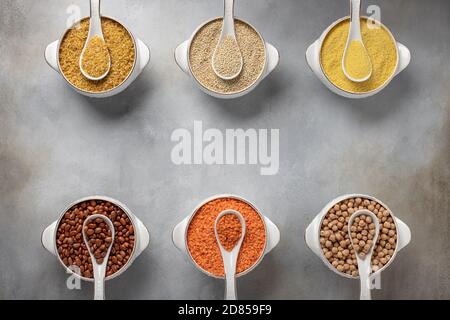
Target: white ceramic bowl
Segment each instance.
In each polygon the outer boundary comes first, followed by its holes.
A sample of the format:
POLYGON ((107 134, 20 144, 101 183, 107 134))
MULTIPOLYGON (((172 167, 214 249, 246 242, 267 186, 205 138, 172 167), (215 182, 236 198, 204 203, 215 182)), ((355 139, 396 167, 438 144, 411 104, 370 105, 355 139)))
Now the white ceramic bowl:
POLYGON ((187 217, 174 228, 172 236, 174 245, 184 254, 188 257, 189 261, 195 265, 199 270, 208 275, 215 278, 223 279, 223 277, 219 277, 206 271, 197 264, 193 259, 187 247, 187 233, 191 220, 200 208, 207 203, 216 199, 225 198, 230 198, 242 201, 250 205, 261 217, 266 229, 266 242, 264 252, 256 263, 250 268, 238 274, 237 277, 243 276, 251 271, 259 265, 265 255, 275 248, 279 242, 280 238, 280 232, 276 225, 269 219, 261 214, 259 210, 249 201, 239 196, 226 194, 222 195, 216 195, 203 201, 193 210, 192 214, 187 217))
MULTIPOLYGON (((328 34, 336 25, 345 20, 349 19, 348 15, 336 21, 327 28, 322 34, 319 39, 314 42, 311 46, 309 46, 306 52, 306 60, 311 69, 327 88, 336 94, 347 98, 356 99, 370 97, 382 91, 390 82, 390 81, 408 66, 411 60, 411 55, 409 49, 401 43, 397 42, 397 66, 395 71, 387 81, 380 87, 372 91, 364 93, 352 93, 341 89, 328 80, 322 68, 320 55, 323 42, 328 34)), ((381 24, 389 33, 395 42, 395 38, 387 27, 381 24)))
POLYGON ((68 205, 61 213, 59 219, 55 221, 44 230, 41 238, 42 244, 48 251, 56 256, 61 264, 68 272, 85 281, 93 282, 94 278, 87 278, 75 273, 66 266, 58 253, 56 241, 57 239, 57 229, 61 220, 66 212, 75 205, 79 203, 91 200, 103 200, 114 204, 125 212, 131 221, 135 231, 135 244, 130 258, 124 266, 112 275, 105 278, 105 280, 110 280, 120 275, 128 269, 136 258, 138 257, 149 244, 149 232, 143 223, 122 203, 114 199, 103 196, 90 196, 78 200, 68 205))
POLYGON ((396 226, 397 234, 397 244, 394 253, 388 263, 371 275, 373 276, 382 272, 392 263, 399 251, 408 245, 411 239, 411 232, 408 226, 398 218, 394 216, 393 212, 382 202, 374 197, 361 194, 347 194, 337 198, 328 203, 314 219, 307 228, 305 234, 305 240, 307 245, 324 263, 329 269, 342 276, 353 279, 357 279, 360 277, 354 277, 342 272, 340 272, 330 264, 323 253, 320 242, 320 228, 323 220, 327 213, 336 204, 347 199, 360 197, 375 201, 390 211, 396 226))
POLYGON ((45 59, 49 66, 62 75, 68 85, 81 94, 89 97, 98 98, 104 98, 113 96, 125 90, 134 81, 147 65, 150 61, 151 55, 150 50, 140 39, 136 39, 133 35, 121 22, 114 18, 105 16, 101 16, 115 21, 122 25, 128 32, 131 36, 133 40, 135 48, 135 59, 133 67, 128 76, 120 85, 110 90, 97 93, 90 92, 82 90, 71 84, 61 71, 59 61, 59 51, 61 41, 70 29, 70 28, 66 30, 60 39, 53 42, 48 45, 45 50, 45 59))
MULTIPOLYGON (((265 44, 266 57, 265 62, 265 66, 260 77, 250 86, 243 91, 231 94, 223 94, 211 90, 202 85, 193 75, 190 64, 189 54, 191 43, 193 39, 199 30, 209 23, 220 18, 219 16, 206 22, 198 27, 189 40, 187 40, 178 46, 175 51, 175 60, 181 70, 191 77, 193 80, 202 91, 214 97, 224 99, 231 99, 243 96, 255 89, 261 81, 265 78, 276 68, 279 63, 280 58, 278 50, 272 45, 263 41, 265 44)), ((237 18, 237 19, 244 22, 253 28, 257 32, 256 28, 244 20, 237 18)), ((258 33, 258 34, 262 40, 264 38, 258 33)))

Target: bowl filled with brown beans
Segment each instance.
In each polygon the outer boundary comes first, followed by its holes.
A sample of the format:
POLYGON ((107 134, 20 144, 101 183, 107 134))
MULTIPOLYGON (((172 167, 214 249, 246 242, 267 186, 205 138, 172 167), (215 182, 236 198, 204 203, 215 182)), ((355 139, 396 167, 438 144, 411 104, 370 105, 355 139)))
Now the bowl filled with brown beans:
POLYGON ((394 216, 391 210, 382 202, 374 197, 361 194, 349 194, 338 197, 327 204, 306 229, 305 236, 306 244, 316 255, 320 257, 327 267, 338 274, 345 277, 355 279, 359 278, 358 267, 355 254, 355 250, 352 246, 350 236, 358 240, 358 244, 363 247, 370 243, 371 230, 358 232, 355 227, 348 224, 352 214, 360 210, 369 210, 377 216, 380 226, 379 235, 374 248, 371 263, 372 275, 380 273, 392 263, 398 252, 410 242, 411 232, 408 226, 398 218, 394 216))
MULTIPOLYGON (((112 198, 101 196, 93 196, 80 199, 70 204, 63 210, 58 219, 46 228, 42 234, 42 243, 45 249, 57 256, 58 260, 66 270, 87 281, 93 281, 93 270, 91 258, 83 239, 83 222, 92 215, 103 215, 109 218, 114 225, 115 237, 111 249, 106 269, 106 281, 118 276, 124 272, 149 244, 149 233, 144 224, 122 203, 112 198)), ((91 233, 102 233, 101 228, 92 228, 91 233)))

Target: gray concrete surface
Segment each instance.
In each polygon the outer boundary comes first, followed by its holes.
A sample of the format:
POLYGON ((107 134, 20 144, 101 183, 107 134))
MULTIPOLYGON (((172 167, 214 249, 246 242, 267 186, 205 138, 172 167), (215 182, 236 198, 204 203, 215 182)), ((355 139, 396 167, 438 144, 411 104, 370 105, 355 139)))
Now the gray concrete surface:
POLYGON ((40 233, 68 203, 83 196, 94 194, 110 195, 126 203, 147 225, 151 233, 151 244, 126 273, 107 284, 107 297, 118 299, 222 299, 223 283, 201 274, 175 249, 171 241, 171 229, 203 199, 217 193, 236 193, 252 200, 281 228, 281 243, 254 271, 238 281, 239 297, 250 299, 352 299, 358 298, 358 282, 342 278, 329 271, 305 245, 303 236, 306 226, 326 203, 338 195, 351 192, 366 193, 376 196, 388 204, 395 214, 411 226, 413 240, 382 276, 382 290, 373 293, 376 299, 450 299, 450 169, 450 45, 450 2, 446 0, 370 1, 381 6, 383 21, 400 41, 412 49, 413 63, 379 95, 362 101, 351 101, 332 94, 313 75, 304 61, 304 52, 329 24, 347 13, 347 0, 250 0, 237 2, 237 14, 255 25, 267 40, 279 48, 282 58, 279 68, 250 95, 234 101, 221 101, 202 94, 173 62, 173 50, 204 20, 220 14, 222 7, 220 0, 104 1, 104 13, 117 17, 153 49, 153 63, 126 92, 113 98, 97 101, 80 96, 67 86, 59 75, 48 67, 42 57, 45 46, 60 36, 65 26, 67 5, 77 3, 86 14, 88 1, 23 1, 3 0, 0 7, 0 299, 90 299, 93 294, 92 285, 84 283, 81 290, 68 290, 65 286, 66 274, 55 258, 40 246, 40 233), (280 128, 280 173, 272 177, 262 177, 255 166, 174 166, 170 159, 170 133, 177 128, 192 128, 194 120, 202 120, 206 128, 280 128))

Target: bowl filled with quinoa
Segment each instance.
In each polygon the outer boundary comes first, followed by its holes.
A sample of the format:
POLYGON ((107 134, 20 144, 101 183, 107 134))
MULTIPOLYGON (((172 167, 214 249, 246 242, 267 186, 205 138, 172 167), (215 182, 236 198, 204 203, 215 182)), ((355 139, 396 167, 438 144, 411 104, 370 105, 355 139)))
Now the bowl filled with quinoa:
MULTIPOLYGON (((280 232, 276 225, 269 219, 261 214, 259 210, 249 201, 241 197, 234 195, 217 195, 203 201, 195 208, 193 212, 175 227, 173 231, 173 244, 201 271, 211 277, 224 279, 224 267, 219 247, 214 232, 214 224, 217 217, 223 212, 227 210, 234 210, 239 212, 243 216, 246 226, 245 236, 238 257, 236 275, 238 277, 246 274, 256 268, 266 254, 270 252, 278 243, 280 238, 280 232)), ((240 228, 239 222, 229 219, 223 227, 225 231, 240 228)))
MULTIPOLYGON (((316 255, 320 257, 327 267, 338 274, 345 277, 355 279, 359 277, 355 252, 349 237, 349 227, 348 223, 352 215, 359 210, 369 210, 377 216, 380 225, 379 236, 375 245, 371 263, 372 275, 380 273, 392 263, 398 252, 410 242, 411 232, 408 226, 398 218, 394 216, 391 210, 382 202, 374 197, 361 194, 349 194, 338 197, 327 204, 306 229, 305 236, 306 244, 316 255)), ((366 230, 361 233, 351 229, 350 234, 359 240, 362 247, 370 241, 371 237, 366 230)))
POLYGON ((199 88, 206 93, 217 98, 229 99, 240 97, 247 94, 257 87, 257 85, 277 67, 280 58, 278 50, 272 45, 266 42, 257 30, 249 23, 241 19, 235 18, 236 39, 242 54, 243 64, 242 70, 238 77, 231 80, 225 80, 220 78, 213 70, 212 61, 213 55, 221 34, 223 18, 219 17, 210 20, 200 25, 190 38, 178 46, 175 51, 175 60, 182 71, 191 76, 199 88))
MULTIPOLYGON (((79 93, 90 97, 99 98, 109 97, 118 94, 127 88, 138 76, 150 61, 150 49, 140 40, 135 38, 133 35, 124 25, 114 18, 103 16, 101 18, 103 35, 111 60, 110 69, 106 77, 100 80, 91 80, 85 77, 81 71, 79 63, 81 54, 87 38, 89 29, 89 18, 86 17, 73 24, 73 26, 65 31, 60 39, 51 43, 46 47, 45 54, 45 58, 48 64, 54 69, 59 72, 68 84, 79 93)), ((92 64, 101 63, 101 61, 92 61, 92 64)))
MULTIPOLYGON (((92 261, 87 248, 83 239, 83 222, 93 215, 103 215, 109 218, 114 225, 115 235, 106 269, 105 280, 110 280, 120 275, 127 270, 138 256, 145 250, 149 243, 149 232, 145 225, 122 203, 112 198, 104 196, 90 196, 71 202, 61 213, 58 219, 42 231, 41 241, 44 248, 57 257, 59 262, 68 272, 86 281, 94 281, 92 261)), ((95 234, 102 231, 92 228, 95 234)))

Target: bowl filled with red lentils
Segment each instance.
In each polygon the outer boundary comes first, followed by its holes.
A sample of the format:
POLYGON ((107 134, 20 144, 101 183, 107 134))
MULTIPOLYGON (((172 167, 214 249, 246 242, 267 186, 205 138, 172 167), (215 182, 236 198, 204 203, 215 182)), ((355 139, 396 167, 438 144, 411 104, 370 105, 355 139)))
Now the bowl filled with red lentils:
MULTIPOLYGON (((108 280, 117 277, 125 271, 149 244, 149 232, 143 223, 122 203, 109 197, 99 196, 91 196, 73 202, 64 209, 57 220, 47 227, 42 234, 42 243, 45 249, 56 256, 63 267, 69 272, 86 281, 93 281, 93 268, 91 259, 83 238, 83 223, 90 215, 104 215, 110 219, 114 226, 115 235, 107 265, 105 279, 108 280)), ((87 235, 94 235, 100 239, 108 236, 102 234, 103 230, 94 224, 87 224, 87 235)), ((100 255, 97 259, 103 259, 100 255)))
MULTIPOLYGON (((243 216, 246 226, 245 236, 238 256, 236 273, 237 277, 244 275, 255 269, 266 255, 278 244, 280 237, 279 229, 271 220, 266 217, 249 201, 236 195, 217 195, 203 201, 194 209, 192 213, 176 226, 173 231, 173 241, 175 246, 202 272, 214 278, 224 278, 224 265, 218 244, 215 236, 214 225, 217 218, 221 213, 227 210, 238 211, 243 216)), ((227 230, 240 229, 239 220, 229 219, 223 222, 222 229, 227 230)), ((224 236, 222 239, 228 240, 224 236)))
POLYGON ((100 80, 92 80, 85 77, 81 71, 79 64, 81 54, 88 36, 89 28, 89 18, 86 17, 76 22, 64 32, 60 39, 53 42, 48 45, 45 50, 45 58, 50 67, 60 73, 65 80, 67 84, 79 93, 90 97, 99 98, 109 97, 118 94, 127 88, 138 76, 143 70, 149 62, 151 57, 150 50, 144 42, 134 37, 132 33, 120 22, 114 18, 102 16, 101 21, 105 43, 110 55, 110 70, 106 76, 100 80))
POLYGON ((357 226, 349 226, 350 217, 359 210, 369 210, 377 216, 380 226, 379 235, 374 248, 371 263, 372 274, 380 273, 392 263, 398 252, 410 242, 411 234, 409 227, 402 221, 393 215, 392 211, 382 202, 374 197, 360 194, 351 194, 341 196, 328 203, 306 229, 305 240, 308 246, 331 270, 344 277, 357 279, 359 276, 355 250, 352 246, 350 236, 358 241, 357 249, 369 246, 376 231, 370 225, 368 230, 357 231, 357 226))

